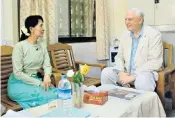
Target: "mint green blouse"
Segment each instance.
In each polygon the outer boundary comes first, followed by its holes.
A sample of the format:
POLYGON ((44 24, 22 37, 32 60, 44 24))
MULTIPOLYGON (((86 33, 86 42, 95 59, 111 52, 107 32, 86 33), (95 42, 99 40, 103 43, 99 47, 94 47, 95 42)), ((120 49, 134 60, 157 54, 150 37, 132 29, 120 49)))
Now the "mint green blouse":
POLYGON ((46 74, 51 75, 52 69, 50 62, 50 60, 47 49, 43 42, 44 41, 38 41, 37 44, 32 44, 27 41, 27 40, 23 40, 25 41, 18 42, 15 46, 13 50, 12 58, 13 66, 13 72, 16 78, 23 81, 24 83, 36 85, 40 86, 41 81, 31 76, 36 75, 39 70, 39 69, 43 67, 45 75, 46 74))

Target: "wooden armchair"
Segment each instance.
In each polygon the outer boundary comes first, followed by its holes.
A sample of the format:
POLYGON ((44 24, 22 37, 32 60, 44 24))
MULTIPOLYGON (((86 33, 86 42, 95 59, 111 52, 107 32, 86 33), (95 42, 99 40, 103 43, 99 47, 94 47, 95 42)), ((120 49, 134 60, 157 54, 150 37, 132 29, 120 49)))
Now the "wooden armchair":
POLYGON ((175 70, 172 72, 171 79, 172 77, 171 81, 171 85, 172 99, 172 108, 175 109, 175 70))
POLYGON ((10 46, 1 46, 1 104, 5 106, 8 110, 9 109, 17 111, 22 110, 22 107, 15 102, 11 101, 7 94, 7 85, 8 79, 10 75, 13 71, 12 62, 12 52, 13 48, 10 46))
MULTIPOLYGON (((175 69, 175 65, 172 64, 173 45, 171 44, 169 44, 165 42, 163 42, 163 47, 164 51, 163 53, 164 61, 163 66, 165 67, 162 71, 158 72, 159 76, 159 78, 157 82, 157 84, 156 91, 159 96, 160 99, 164 107, 165 103, 165 93, 167 89, 172 89, 173 91, 173 87, 174 85, 172 83, 172 79, 171 74, 175 69), (165 57, 167 58, 168 58, 168 62, 167 67, 165 64, 166 60, 165 57), (166 49, 168 52, 168 57, 166 56, 166 49)), ((175 107, 175 102, 173 106, 175 107)), ((175 96, 175 95, 173 95, 171 96, 175 96)), ((173 93, 175 94, 175 92, 173 93)))
MULTIPOLYGON (((13 71, 12 62, 12 55, 13 47, 9 46, 1 46, 1 104, 7 108, 7 110, 10 109, 16 111, 22 110, 22 107, 15 102, 11 100, 10 99, 7 94, 7 85, 8 79, 10 75, 13 71)), ((60 74, 58 73, 56 73, 52 75, 51 79, 52 83, 55 86, 56 85, 55 80, 56 77, 60 78, 60 74)))
MULTIPOLYGON (((48 45, 48 50, 50 55, 52 67, 53 67, 53 72, 56 73, 66 74, 67 72, 67 70, 74 69, 72 70, 77 71, 79 67, 79 65, 86 64, 90 66, 99 67, 102 71, 106 66, 103 64, 93 64, 77 61, 75 61, 73 53, 72 46, 68 45, 69 44, 55 43, 57 44, 48 45)), ((94 78, 86 77, 84 82, 82 83, 88 86, 92 85, 96 85, 97 86, 101 84, 99 78, 94 78)), ((62 78, 60 77, 57 81, 56 83, 58 83, 58 81, 62 78)))

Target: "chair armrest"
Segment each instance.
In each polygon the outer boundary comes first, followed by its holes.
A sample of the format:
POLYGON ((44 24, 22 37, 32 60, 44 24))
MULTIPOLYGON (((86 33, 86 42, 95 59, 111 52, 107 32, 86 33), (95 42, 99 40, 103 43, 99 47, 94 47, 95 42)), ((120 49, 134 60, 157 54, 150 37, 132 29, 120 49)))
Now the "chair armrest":
POLYGON ((170 74, 173 70, 174 69, 168 67, 164 69, 163 70, 158 72, 159 76, 163 76, 167 74, 170 74))
POLYGON ((175 64, 171 64, 171 65, 167 67, 173 71, 175 70, 175 64))
MULTIPOLYGON (((56 87, 58 87, 58 83, 61 79, 61 75, 65 73, 67 71, 63 71, 63 73, 58 72, 59 70, 55 73, 52 73, 51 79, 51 83, 56 87)), ((73 78, 68 77, 67 78, 71 83, 72 79, 73 78)))
POLYGON ((56 68, 52 68, 52 72, 54 73, 67 74, 67 72, 62 70, 57 70, 56 68))
POLYGON ((52 73, 51 80, 52 82, 51 83, 56 87, 58 87, 58 83, 61 79, 61 73, 52 73))
POLYGON ((7 107, 5 107, 1 102, 1 116, 5 114, 7 111, 8 110, 7 107))
MULTIPOLYGON (((175 71, 175 66, 173 65, 171 65, 167 67, 166 68, 159 72, 158 71, 159 77, 159 78, 157 82, 157 91, 161 91, 162 88, 165 88, 161 86, 164 86, 165 82, 164 84, 165 80, 165 76, 172 74, 173 71, 175 71)), ((172 82, 168 83, 170 84, 170 88, 173 88, 174 84, 173 86, 174 83, 172 82)))
POLYGON ((13 101, 5 94, 3 95, 1 95, 1 104, 5 106, 7 109, 6 110, 10 109, 14 111, 19 111, 23 109, 19 104, 14 101, 13 101))
POLYGON ((172 73, 175 69, 175 65, 173 64, 163 69, 163 70, 159 72, 157 73, 164 74, 168 74, 172 73))
POLYGON ((158 72, 158 76, 159 76, 158 82, 159 84, 163 84, 164 83, 164 79, 166 78, 163 78, 167 75, 172 73, 174 69, 171 68, 173 67, 167 67, 161 71, 158 72))
POLYGON ((58 82, 61 80, 61 76, 62 74, 66 74, 68 72, 64 71, 55 69, 57 68, 52 68, 52 70, 51 83, 56 87, 58 87, 58 82))
POLYGON ((81 64, 82 65, 87 64, 89 66, 97 67, 101 68, 102 71, 106 66, 105 64, 93 64, 87 63, 80 61, 75 61, 76 64, 81 64))

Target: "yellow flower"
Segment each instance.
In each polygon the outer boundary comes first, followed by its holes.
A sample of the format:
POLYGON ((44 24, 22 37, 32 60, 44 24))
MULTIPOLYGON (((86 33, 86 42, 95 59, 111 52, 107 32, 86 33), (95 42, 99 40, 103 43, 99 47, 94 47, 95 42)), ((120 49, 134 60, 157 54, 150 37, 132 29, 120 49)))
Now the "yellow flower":
POLYGON ((85 64, 86 65, 81 66, 80 69, 80 73, 83 75, 85 75, 89 72, 90 68, 89 66, 85 64))

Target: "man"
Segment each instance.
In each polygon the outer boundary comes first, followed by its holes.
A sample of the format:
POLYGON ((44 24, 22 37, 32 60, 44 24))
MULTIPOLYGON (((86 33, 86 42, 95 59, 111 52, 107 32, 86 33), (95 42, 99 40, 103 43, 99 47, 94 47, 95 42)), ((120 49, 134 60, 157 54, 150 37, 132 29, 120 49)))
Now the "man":
POLYGON ((136 8, 133 8, 127 12, 125 19, 125 23, 127 28, 127 31, 126 31, 121 35, 119 48, 117 56, 115 58, 115 64, 117 64, 113 67, 108 67, 103 70, 101 76, 101 84, 115 84, 113 85, 121 84, 122 86, 126 86, 132 84, 134 85, 136 89, 150 91, 154 91, 156 86, 156 82, 158 79, 158 73, 155 71, 159 71, 161 67, 163 60, 163 50, 161 33, 154 29, 149 26, 145 26, 143 25, 144 21, 144 16, 143 12, 136 8))

